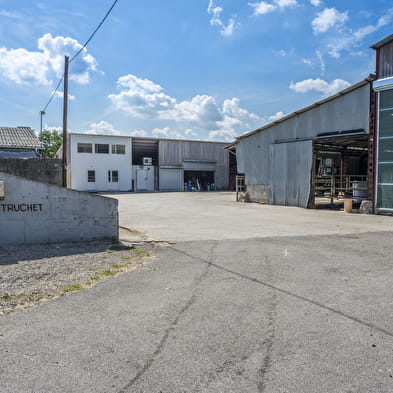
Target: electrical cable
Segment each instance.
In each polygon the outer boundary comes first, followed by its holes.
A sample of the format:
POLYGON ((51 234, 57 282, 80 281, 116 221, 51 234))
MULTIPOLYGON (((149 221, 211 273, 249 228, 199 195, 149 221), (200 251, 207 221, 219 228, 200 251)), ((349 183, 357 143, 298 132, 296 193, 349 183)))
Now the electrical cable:
MULTIPOLYGON (((85 43, 71 59, 69 62, 70 63, 86 48, 88 44, 100 28, 107 18, 118 1, 119 0, 115 0, 110 8, 107 12, 104 17, 85 43)), ((47 108, 53 99, 56 94, 57 90, 59 89, 60 85, 64 78, 64 72, 58 83, 49 100, 41 112, 45 112, 47 108)))
POLYGON ((48 102, 45 106, 41 112, 45 112, 47 108, 53 99, 56 93, 60 86, 60 85, 64 78, 64 72, 58 83, 50 98, 48 102))
POLYGON ((70 63, 83 51, 99 29, 100 29, 101 25, 103 24, 118 1, 119 0, 115 0, 114 2, 102 20, 94 31, 89 38, 85 43, 74 56, 70 59, 70 63))

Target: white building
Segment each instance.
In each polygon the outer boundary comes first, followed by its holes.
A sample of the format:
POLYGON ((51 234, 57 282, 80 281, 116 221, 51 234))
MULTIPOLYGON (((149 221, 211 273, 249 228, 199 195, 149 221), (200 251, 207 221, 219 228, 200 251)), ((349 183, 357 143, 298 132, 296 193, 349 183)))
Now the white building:
POLYGON ((129 191, 132 187, 132 169, 130 164, 132 159, 131 141, 131 137, 115 136, 104 136, 80 134, 69 134, 68 183, 71 189, 86 191, 108 191, 112 190, 123 191, 129 191))
POLYGON ((229 190, 229 165, 236 165, 230 158, 230 153, 223 148, 228 144, 217 142, 193 141, 145 138, 122 136, 97 135, 70 133, 68 137, 68 184, 70 188, 83 191, 183 191, 185 183, 190 182, 195 189, 202 190, 229 190))

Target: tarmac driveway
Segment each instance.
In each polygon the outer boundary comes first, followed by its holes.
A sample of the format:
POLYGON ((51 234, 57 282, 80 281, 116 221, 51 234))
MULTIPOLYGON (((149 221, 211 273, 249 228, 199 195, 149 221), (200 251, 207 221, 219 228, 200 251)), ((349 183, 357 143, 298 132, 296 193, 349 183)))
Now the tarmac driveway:
POLYGON ((151 245, 158 258, 143 268, 100 282, 91 289, 60 298, 36 308, 3 316, 0 320, 0 345, 4 354, 0 359, 0 393, 80 392, 85 393, 244 393, 332 393, 388 393, 393 391, 393 296, 392 219, 388 217, 349 215, 338 212, 323 212, 256 205, 235 205, 232 194, 179 194, 120 195, 121 222, 151 238, 177 241, 170 245, 151 245), (168 217, 168 224, 178 227, 165 229, 164 217, 168 217))
MULTIPOLYGON (((372 215, 348 214, 339 211, 317 210, 235 202, 235 193, 197 193, 176 192, 172 193, 149 193, 108 194, 107 196, 117 198, 119 202, 119 218, 121 227, 140 232, 149 240, 160 241, 176 241, 243 239, 282 236, 298 236, 359 233, 369 232, 390 231, 393 226, 393 221, 391 217, 372 215)), ((123 231, 121 236, 126 236, 128 231, 123 231)))

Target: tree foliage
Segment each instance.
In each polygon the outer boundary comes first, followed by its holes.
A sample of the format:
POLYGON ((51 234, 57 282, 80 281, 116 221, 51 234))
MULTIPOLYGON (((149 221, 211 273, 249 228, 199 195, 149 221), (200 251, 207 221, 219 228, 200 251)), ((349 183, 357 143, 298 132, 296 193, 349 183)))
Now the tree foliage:
POLYGON ((56 153, 60 147, 62 143, 62 137, 63 139, 62 133, 60 133, 56 131, 43 130, 39 135, 39 139, 44 145, 44 149, 42 153, 42 157, 47 158, 53 158, 56 153))

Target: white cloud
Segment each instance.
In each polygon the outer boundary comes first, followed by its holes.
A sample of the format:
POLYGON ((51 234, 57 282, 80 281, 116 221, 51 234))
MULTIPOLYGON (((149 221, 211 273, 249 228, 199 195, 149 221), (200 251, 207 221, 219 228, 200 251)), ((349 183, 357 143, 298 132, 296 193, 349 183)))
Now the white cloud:
POLYGON ((314 6, 316 7, 320 5, 321 4, 321 0, 310 0, 310 3, 314 6))
POLYGON ((341 13, 334 8, 325 8, 322 12, 318 13, 316 18, 312 21, 312 25, 314 34, 317 34, 326 32, 330 29, 335 26, 340 26, 344 24, 348 19, 348 12, 341 13))
POLYGON ((147 131, 143 130, 133 130, 135 131, 131 131, 129 135, 131 136, 138 137, 146 137, 148 135, 147 131))
POLYGON ((344 80, 340 79, 336 79, 330 83, 324 80, 317 78, 319 79, 309 79, 305 80, 295 83, 291 82, 290 87, 293 90, 298 93, 307 93, 311 91, 316 91, 321 93, 325 96, 332 95, 350 86, 350 83, 344 80))
MULTIPOLYGON (((64 95, 64 93, 60 91, 56 91, 56 92, 54 96, 54 97, 63 99, 64 95)), ((75 96, 70 94, 68 94, 68 99, 70 100, 74 100, 75 98, 75 96)), ((52 93, 53 95, 53 92, 52 93)))
POLYGON ((188 100, 178 101, 165 93, 163 87, 147 79, 141 79, 132 74, 120 77, 116 86, 120 91, 116 94, 109 94, 109 98, 116 109, 128 115, 138 118, 170 121, 174 126, 166 126, 153 129, 152 134, 157 137, 183 138, 197 135, 196 130, 204 132, 210 131, 215 138, 222 137, 230 138, 243 132, 245 128, 258 124, 262 121, 260 117, 241 107, 239 98, 235 97, 225 100, 220 108, 214 97, 207 95, 197 95, 188 100))
POLYGON ((313 61, 310 59, 306 59, 304 58, 301 60, 304 64, 311 65, 313 64, 313 61))
POLYGON ((253 113, 251 113, 247 110, 243 108, 240 107, 240 102, 239 98, 235 97, 231 98, 233 99, 228 99, 224 101, 222 111, 225 115, 229 115, 229 116, 241 119, 245 119, 260 120, 259 116, 253 113))
POLYGON ((182 133, 176 130, 169 127, 166 127, 162 128, 156 128, 152 130, 152 136, 158 138, 162 138, 181 139, 185 139, 185 135, 182 133))
POLYGON ((197 136, 197 133, 195 132, 191 129, 186 129, 184 133, 187 137, 193 137, 197 136))
POLYGON ((243 124, 240 119, 233 118, 225 115, 223 120, 217 122, 218 129, 210 131, 208 135, 208 139, 211 140, 230 141, 234 139, 239 134, 239 130, 242 128, 243 124))
POLYGON ((354 31, 350 30, 343 32, 341 36, 332 40, 328 46, 329 48, 329 54, 334 58, 339 58, 343 50, 351 51, 355 47, 368 35, 373 33, 377 31, 381 28, 387 25, 392 21, 393 17, 393 8, 391 8, 381 17, 380 17, 375 25, 368 25, 359 29, 354 31))
POLYGON ((262 1, 258 3, 248 3, 249 6, 254 8, 253 16, 263 15, 273 11, 277 8, 275 5, 262 1))
POLYGON ((152 130, 152 135, 156 137, 164 137, 168 138, 170 134, 170 128, 168 127, 164 127, 166 128, 156 128, 152 130))
POLYGON ((89 125, 89 129, 85 132, 86 134, 107 135, 120 135, 121 133, 120 131, 116 130, 114 126, 111 124, 105 121, 101 121, 98 123, 92 123, 89 125))
POLYGON ((214 0, 209 0, 209 4, 207 10, 208 14, 211 15, 210 24, 213 26, 218 26, 220 29, 220 34, 224 36, 231 36, 237 28, 238 28, 239 24, 236 20, 236 16, 235 15, 230 18, 227 24, 224 23, 221 17, 222 11, 223 13, 223 8, 215 5, 214 0))
POLYGON ((176 104, 173 110, 169 111, 168 119, 176 120, 176 119, 201 126, 207 126, 211 123, 220 120, 222 117, 216 102, 214 98, 210 96, 206 95, 197 95, 190 100, 192 101, 183 101, 178 104, 176 104))
MULTIPOLYGON (((0 48, 0 73, 6 78, 18 84, 31 84, 48 85, 52 84, 50 80, 54 72, 58 79, 63 73, 64 59, 64 55, 72 55, 83 46, 77 41, 69 37, 53 37, 48 32, 38 40, 38 47, 39 51, 29 51, 23 48, 14 49, 0 48)), ((70 67, 70 79, 82 84, 90 83, 90 71, 96 71, 96 60, 84 49, 81 54, 70 67)))
POLYGON ((253 3, 248 3, 248 5, 254 9, 253 15, 255 16, 262 15, 272 12, 277 9, 282 9, 282 10, 288 7, 294 6, 298 5, 297 0, 273 0, 273 3, 269 3, 264 1, 253 3))
POLYGON ((275 121, 283 117, 284 115, 285 114, 281 111, 277 112, 277 113, 273 115, 268 117, 268 121, 271 122, 275 121))
POLYGON ((134 117, 178 121, 194 124, 201 127, 205 127, 223 118, 214 98, 207 95, 198 95, 194 97, 189 101, 185 100, 177 103, 176 99, 165 94, 162 87, 146 79, 141 79, 133 75, 128 75, 120 78, 117 85, 121 91, 117 94, 111 94, 108 96, 114 105, 116 109, 134 117))
POLYGON ((119 94, 111 94, 108 96, 114 105, 116 109, 120 110, 132 116, 140 118, 165 118, 165 114, 176 105, 176 100, 162 93, 163 88, 149 80, 145 79, 141 79, 131 74, 119 78, 117 85, 118 89, 121 90, 119 94))
POLYGON ((325 71, 325 64, 322 54, 320 50, 316 50, 316 54, 318 59, 320 63, 321 69, 321 74, 323 75, 325 71))
POLYGON ((297 0, 274 0, 274 1, 280 8, 284 8, 297 5, 297 0))
POLYGON ((4 46, 0 50, 0 69, 2 76, 18 84, 27 84, 34 83, 44 85, 49 85, 48 74, 49 68, 48 61, 42 53, 38 52, 30 52, 23 48, 7 50, 4 46))
MULTIPOLYGON (((60 36, 54 37, 49 33, 47 33, 38 40, 38 47, 47 59, 51 67, 60 78, 64 71, 64 55, 72 56, 83 47, 77 40, 67 37, 60 36)), ((70 79, 82 84, 86 84, 90 82, 90 76, 89 71, 97 71, 96 65, 97 66, 95 58, 88 53, 87 52, 86 48, 84 48, 79 56, 70 67, 70 79)))
MULTIPOLYGON (((62 133, 63 131, 63 127, 61 126, 49 126, 46 124, 43 128, 44 130, 51 131, 57 131, 58 133, 62 133)), ((68 129, 69 132, 72 130, 68 129)))

